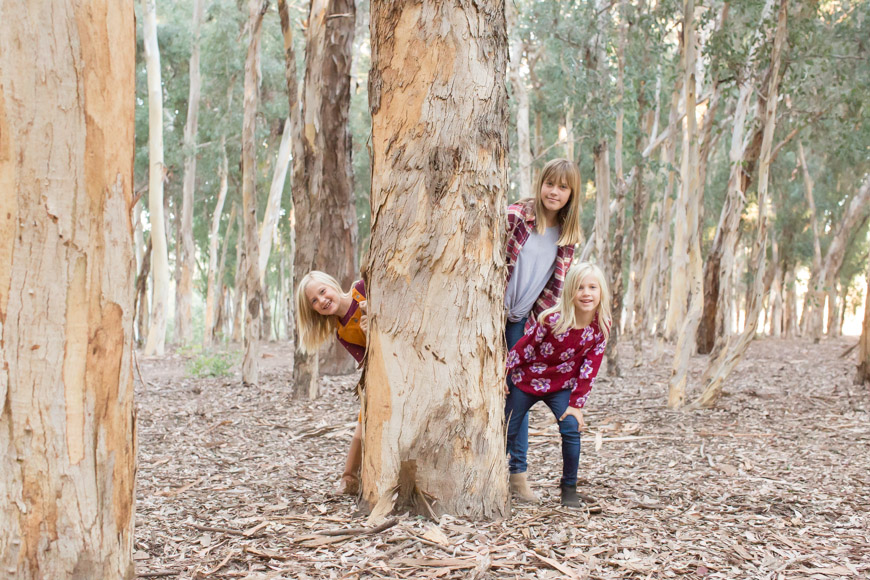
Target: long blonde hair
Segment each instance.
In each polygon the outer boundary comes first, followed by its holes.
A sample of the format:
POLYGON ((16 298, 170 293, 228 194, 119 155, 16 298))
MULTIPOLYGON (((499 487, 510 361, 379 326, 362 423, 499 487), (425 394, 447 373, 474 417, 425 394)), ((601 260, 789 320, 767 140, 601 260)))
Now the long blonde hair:
POLYGON ((581 242, 581 224, 580 220, 581 206, 580 196, 581 178, 577 165, 568 159, 558 158, 547 163, 540 173, 535 185, 535 202, 536 230, 538 234, 543 235, 546 230, 546 224, 543 218, 544 212, 544 207, 541 195, 542 186, 547 180, 559 184, 564 183, 570 188, 571 194, 567 203, 558 213, 558 218, 561 229, 558 245, 563 246, 568 245, 572 246, 581 242))
POLYGON ((314 310, 305 293, 307 286, 312 282, 319 282, 330 287, 340 294, 346 294, 336 279, 321 271, 313 270, 304 276, 297 287, 295 299, 296 303, 296 318, 297 340, 302 351, 308 353, 315 352, 323 343, 327 341, 334 331, 334 316, 324 316, 314 310))
POLYGON ((593 276, 598 280, 600 289, 600 302, 596 313, 597 323, 607 341, 612 321, 611 308, 611 298, 607 281, 601 268, 590 262, 581 262, 572 266, 567 273, 560 298, 556 305, 542 312, 538 317, 538 321, 543 324, 547 317, 554 313, 559 313, 560 317, 553 330, 553 334, 560 334, 576 327, 577 322, 573 299, 582 281, 589 276, 593 276))

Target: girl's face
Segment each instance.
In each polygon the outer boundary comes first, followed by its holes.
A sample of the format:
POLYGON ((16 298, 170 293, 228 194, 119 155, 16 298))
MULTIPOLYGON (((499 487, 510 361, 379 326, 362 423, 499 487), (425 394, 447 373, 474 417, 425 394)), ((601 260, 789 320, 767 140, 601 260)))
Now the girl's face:
POLYGON ((601 290, 600 283, 594 275, 589 275, 581 280, 573 299, 575 310, 578 315, 593 313, 597 310, 601 300, 601 290))
POLYGON ((340 295, 334 288, 316 280, 309 283, 305 289, 305 295, 312 309, 319 314, 326 316, 336 315, 340 305, 340 295))
POLYGON ((571 189, 565 182, 558 180, 551 176, 543 180, 540 193, 543 205, 549 211, 557 212, 563 208, 569 201, 572 193, 571 189))

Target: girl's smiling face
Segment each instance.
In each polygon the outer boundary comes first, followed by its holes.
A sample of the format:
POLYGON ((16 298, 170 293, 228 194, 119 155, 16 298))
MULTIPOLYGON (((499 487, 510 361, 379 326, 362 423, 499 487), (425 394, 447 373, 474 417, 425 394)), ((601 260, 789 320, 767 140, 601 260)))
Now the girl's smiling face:
POLYGON ((573 298, 573 302, 576 314, 580 316, 594 314, 600 304, 601 298, 601 287, 597 278, 593 275, 588 275, 580 281, 578 288, 573 298))
POLYGON ((569 202, 572 192, 570 186, 563 181, 554 179, 553 177, 548 177, 542 182, 540 194, 544 207, 551 212, 557 212, 563 208, 569 202))
POLYGON ((312 309, 319 314, 326 316, 330 316, 337 315, 340 305, 341 296, 334 288, 321 282, 313 281, 305 287, 305 295, 312 309))

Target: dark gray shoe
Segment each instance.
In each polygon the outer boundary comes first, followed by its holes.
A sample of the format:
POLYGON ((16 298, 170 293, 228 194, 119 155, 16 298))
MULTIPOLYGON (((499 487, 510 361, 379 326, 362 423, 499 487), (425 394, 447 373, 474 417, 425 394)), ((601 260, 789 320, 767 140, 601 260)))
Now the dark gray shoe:
POLYGON ((583 506, 583 503, 578 496, 576 486, 572 486, 560 485, 561 495, 561 506, 579 508, 583 506))

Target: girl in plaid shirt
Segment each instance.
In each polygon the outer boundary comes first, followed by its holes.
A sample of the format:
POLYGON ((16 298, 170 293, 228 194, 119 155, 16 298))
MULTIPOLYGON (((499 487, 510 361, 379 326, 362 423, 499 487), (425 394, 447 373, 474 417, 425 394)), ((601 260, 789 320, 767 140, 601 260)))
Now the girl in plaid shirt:
POLYGON ((571 267, 566 278, 565 289, 558 304, 542 312, 508 354, 507 365, 510 390, 506 403, 507 445, 510 456, 510 470, 512 475, 526 472, 527 439, 521 439, 518 435, 531 407, 539 401, 544 401, 557 418, 562 441, 563 473, 560 484, 562 506, 577 507, 581 506, 576 490, 580 445, 580 432, 584 427, 582 409, 592 388, 602 360, 611 323, 610 296, 604 275, 598 266, 585 262, 571 267))
MULTIPOLYGON (((577 166, 567 159, 554 159, 544 166, 535 185, 535 197, 521 200, 507 208, 507 242, 506 247, 507 281, 505 300, 506 323, 505 336, 508 349, 512 348, 526 329, 542 311, 555 305, 561 294, 563 282, 574 255, 574 248, 581 240, 580 209, 580 175, 577 166)), ((511 492, 522 501, 536 502, 537 498, 528 485, 525 472, 511 474, 510 484, 511 492)), ((528 421, 526 417, 518 435, 520 440, 528 441, 528 421)))

